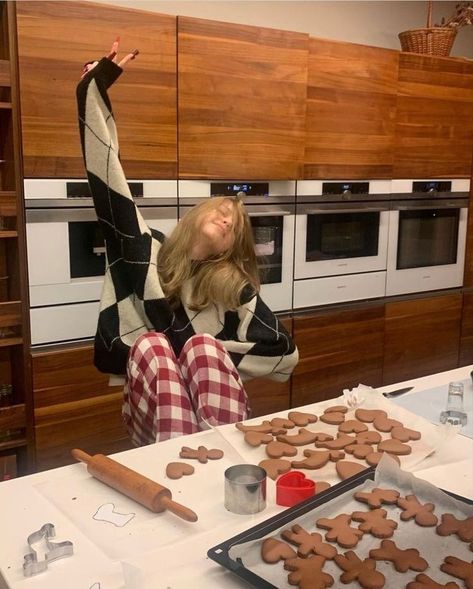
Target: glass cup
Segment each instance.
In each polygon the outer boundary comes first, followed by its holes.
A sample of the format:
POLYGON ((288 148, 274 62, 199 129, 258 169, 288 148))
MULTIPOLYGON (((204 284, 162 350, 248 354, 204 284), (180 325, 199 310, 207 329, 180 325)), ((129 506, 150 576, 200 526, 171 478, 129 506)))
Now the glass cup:
POLYGON ((464 426, 467 422, 467 415, 464 409, 463 399, 464 393, 464 387, 462 382, 450 382, 448 388, 447 404, 445 410, 442 411, 440 417, 440 423, 448 423, 454 425, 459 425, 464 426))

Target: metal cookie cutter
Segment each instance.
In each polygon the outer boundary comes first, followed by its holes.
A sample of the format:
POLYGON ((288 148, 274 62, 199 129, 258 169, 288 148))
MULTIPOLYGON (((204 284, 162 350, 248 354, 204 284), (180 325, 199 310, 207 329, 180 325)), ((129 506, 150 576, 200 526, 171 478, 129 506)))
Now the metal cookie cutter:
POLYGON ((46 523, 37 531, 28 536, 27 541, 29 548, 29 552, 24 556, 23 571, 26 578, 44 571, 48 569, 48 564, 53 561, 73 554, 73 545, 71 541, 55 542, 49 540, 55 536, 55 530, 54 525, 50 523, 46 523), (44 540, 46 548, 43 560, 38 560, 37 551, 33 548, 33 544, 43 541, 44 540))

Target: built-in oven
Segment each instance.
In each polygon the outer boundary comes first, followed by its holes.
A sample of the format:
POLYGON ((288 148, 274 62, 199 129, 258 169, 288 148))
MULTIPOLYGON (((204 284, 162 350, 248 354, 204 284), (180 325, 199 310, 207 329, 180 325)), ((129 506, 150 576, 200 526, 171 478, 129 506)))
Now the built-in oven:
POLYGON ((470 180, 459 179, 457 180, 393 180, 389 238, 386 295, 393 295, 458 287, 462 286, 464 269, 470 180))
MULTIPOLYGON (((25 180, 26 218, 31 327, 31 339, 33 345, 75 341, 93 337, 96 330, 105 265, 105 248, 103 236, 97 220, 87 182, 83 181, 51 180, 25 180)), ((141 213, 148 225, 168 235, 177 224, 177 181, 132 181, 129 186, 141 213)))
POLYGON ((297 188, 294 289, 294 308, 313 306, 384 296, 387 258, 390 181, 297 181, 297 188))
POLYGON ((261 296, 268 306, 274 311, 292 310, 293 267, 295 208, 295 181, 273 181, 263 182, 179 180, 179 212, 180 218, 192 206, 206 198, 217 196, 239 196, 243 201, 251 221, 261 283, 261 296))

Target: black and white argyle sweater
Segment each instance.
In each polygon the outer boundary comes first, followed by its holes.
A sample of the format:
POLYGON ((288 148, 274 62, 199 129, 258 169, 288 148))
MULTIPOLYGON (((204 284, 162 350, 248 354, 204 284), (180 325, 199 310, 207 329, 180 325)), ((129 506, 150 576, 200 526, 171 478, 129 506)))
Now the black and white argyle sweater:
POLYGON ((100 371, 125 375, 128 351, 139 335, 152 330, 165 333, 170 341, 177 356, 188 338, 196 333, 208 333, 220 340, 228 351, 243 380, 263 376, 283 381, 289 377, 298 360, 298 351, 288 333, 258 295, 251 293, 236 311, 225 311, 221 306, 214 304, 201 311, 191 311, 187 304, 192 287, 191 280, 184 285, 181 303, 177 309, 172 309, 162 290, 156 263, 159 250, 165 238, 163 234, 148 227, 144 221, 132 198, 120 161, 115 123, 107 90, 120 75, 123 69, 104 57, 80 82, 77 89, 80 134, 87 175, 97 215, 105 237, 107 262, 95 343, 95 364, 100 371))

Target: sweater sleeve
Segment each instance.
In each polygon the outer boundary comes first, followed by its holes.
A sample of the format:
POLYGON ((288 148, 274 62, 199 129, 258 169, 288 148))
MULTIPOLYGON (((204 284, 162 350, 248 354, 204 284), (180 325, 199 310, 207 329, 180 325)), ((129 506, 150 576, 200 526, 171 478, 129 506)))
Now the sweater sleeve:
POLYGON ((121 74, 123 70, 109 59, 104 58, 79 82, 77 89, 77 96, 81 145, 88 179, 98 219, 102 227, 107 245, 107 255, 113 243, 117 244, 132 240, 150 232, 132 198, 120 161, 118 139, 112 109, 107 90, 121 74))
POLYGON ((289 378, 299 359, 298 350, 288 332, 257 293, 249 301, 241 305, 233 320, 239 323, 236 327, 237 338, 222 342, 231 356, 243 380, 259 377, 263 377, 278 381, 285 381, 289 378))

